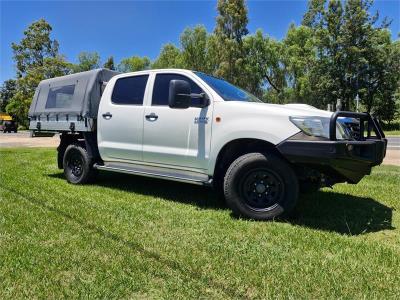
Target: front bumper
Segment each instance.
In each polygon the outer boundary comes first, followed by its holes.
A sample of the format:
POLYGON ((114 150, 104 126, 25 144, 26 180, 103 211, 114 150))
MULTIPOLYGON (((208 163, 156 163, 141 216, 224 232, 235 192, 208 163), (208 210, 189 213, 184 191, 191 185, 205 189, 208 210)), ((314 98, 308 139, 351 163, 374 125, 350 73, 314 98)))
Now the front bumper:
POLYGON ((288 139, 278 145, 277 148, 286 159, 295 165, 308 167, 317 170, 326 175, 334 179, 335 182, 343 182, 356 183, 360 181, 365 175, 369 175, 372 167, 381 164, 386 154, 387 141, 384 136, 383 132, 379 125, 379 123, 368 114, 363 113, 337 112, 332 116, 331 125, 336 127, 336 121, 339 116, 349 116, 359 118, 361 123, 368 122, 368 136, 364 138, 364 126, 361 126, 359 140, 336 140, 335 132, 331 129, 331 136, 329 140, 301 140, 294 137, 288 139), (376 133, 372 138, 371 134, 372 130, 376 133))
POLYGON ((289 140, 285 141, 277 146, 280 153, 293 164, 298 165, 306 166, 319 171, 336 179, 337 183, 345 181, 352 183, 358 183, 365 175, 369 175, 372 167, 381 164, 386 152, 386 139, 381 140, 357 141, 311 141, 289 140))

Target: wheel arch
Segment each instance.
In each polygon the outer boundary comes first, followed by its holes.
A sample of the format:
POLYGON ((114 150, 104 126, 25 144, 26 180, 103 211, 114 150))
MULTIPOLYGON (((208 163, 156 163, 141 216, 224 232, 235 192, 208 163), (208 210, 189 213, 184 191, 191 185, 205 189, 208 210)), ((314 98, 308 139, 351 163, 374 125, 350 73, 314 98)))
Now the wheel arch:
POLYGON ((78 144, 82 147, 86 149, 90 158, 95 162, 99 161, 101 160, 97 144, 97 137, 96 132, 80 133, 71 133, 65 132, 60 135, 60 143, 57 149, 57 164, 59 169, 63 169, 63 160, 66 149, 69 145, 74 144, 78 144))
POLYGON ((215 161, 214 165, 210 166, 210 173, 216 178, 223 175, 226 171, 230 164, 238 157, 248 153, 255 152, 268 152, 273 153, 281 158, 282 156, 274 144, 268 141, 260 139, 254 138, 237 138, 226 143, 222 146, 217 155, 215 161))

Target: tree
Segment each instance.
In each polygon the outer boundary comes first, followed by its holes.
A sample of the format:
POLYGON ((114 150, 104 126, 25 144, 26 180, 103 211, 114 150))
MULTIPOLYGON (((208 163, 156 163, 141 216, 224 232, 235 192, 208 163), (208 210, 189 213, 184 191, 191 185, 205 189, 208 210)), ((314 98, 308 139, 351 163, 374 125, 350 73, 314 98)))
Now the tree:
MULTIPOLYGON (((398 39, 395 43, 387 44, 387 47, 381 47, 375 48, 377 52, 384 52, 376 55, 375 59, 379 60, 385 65, 378 69, 381 70, 377 76, 367 76, 370 80, 367 91, 366 101, 372 101, 374 112, 381 120, 389 122, 396 118, 399 112, 400 106, 400 42, 398 39), (381 57, 386 57, 386 55, 390 58, 388 59, 381 60, 381 57), (377 89, 376 93, 371 93, 375 87, 377 89)), ((388 31, 382 33, 382 37, 380 38, 390 39, 390 34, 388 31)))
POLYGON ((58 42, 50 38, 52 27, 43 19, 31 24, 24 32, 24 36, 19 43, 13 43, 12 46, 14 54, 14 58, 17 68, 17 73, 16 90, 6 107, 6 111, 15 117, 20 124, 27 125, 27 116, 29 108, 31 102, 36 88, 41 80, 48 78, 65 75, 70 73, 70 64, 66 62, 64 57, 58 54, 58 42))
POLYGON ((78 56, 78 64, 72 66, 73 71, 74 73, 79 72, 88 71, 94 69, 99 68, 100 64, 100 55, 96 52, 80 52, 78 56))
POLYGON ((146 57, 133 56, 128 58, 122 59, 117 68, 120 72, 131 72, 149 69, 151 63, 149 58, 147 57, 146 57))
POLYGON ((12 79, 10 79, 5 81, 4 81, 1 87, 0 88, 0 112, 4 112, 6 111, 6 107, 7 105, 15 94, 16 92, 16 80, 12 79))
POLYGON ((253 35, 248 36, 243 40, 244 44, 243 46, 245 55, 242 73, 243 80, 242 87, 256 95, 262 98, 265 91, 265 88, 274 90, 275 92, 283 89, 284 83, 284 71, 281 66, 282 66, 281 56, 282 48, 281 43, 265 36, 261 30, 257 30, 257 32, 253 35))
POLYGON ((305 13, 303 17, 302 24, 303 26, 314 27, 320 27, 323 23, 323 17, 325 10, 326 0, 309 0, 307 12, 305 13))
POLYGON ((45 58, 55 58, 58 54, 58 48, 59 46, 57 41, 50 38, 50 34, 53 28, 43 19, 41 19, 33 23, 24 31, 24 36, 20 42, 21 43, 12 43, 12 48, 17 71, 17 77, 21 77, 25 75, 28 70, 43 65, 45 58))
POLYGON ((268 37, 264 37, 262 30, 257 30, 256 34, 249 36, 244 39, 244 47, 246 54, 246 60, 244 65, 245 67, 244 71, 246 78, 246 83, 243 88, 258 96, 262 96, 263 92, 263 88, 262 87, 265 76, 268 71, 268 66, 269 62, 267 50, 267 45, 266 47, 268 37))
POLYGON ((115 70, 114 60, 113 56, 110 56, 104 64, 103 67, 111 70, 115 70))
POLYGON ((315 43, 312 30, 306 26, 299 26, 297 27, 293 24, 291 24, 285 38, 282 42, 283 43, 281 51, 282 60, 285 67, 285 75, 287 82, 289 97, 288 102, 309 103, 314 102, 312 88, 311 90, 310 75, 311 71, 315 63, 316 58, 315 43))
POLYGON ((199 25, 193 28, 186 28, 181 35, 180 39, 182 51, 182 63, 184 68, 195 70, 207 73, 211 72, 210 71, 210 64, 208 58, 208 44, 208 35, 206 29, 203 25, 199 25))
POLYGON ((61 55, 54 58, 45 58, 42 66, 31 67, 28 69, 25 75, 17 80, 17 90, 6 107, 6 112, 13 116, 14 116, 21 125, 27 125, 28 111, 35 91, 40 81, 50 78, 66 75, 70 73, 70 65, 61 55))
MULTIPOLYGON (((326 108, 327 104, 335 105, 339 98, 344 104, 344 109, 347 109, 348 103, 345 99, 345 66, 341 31, 343 27, 343 9, 341 1, 337 0, 331 0, 326 9, 321 3, 317 3, 315 8, 311 5, 313 12, 310 14, 315 18, 307 20, 312 26, 312 28, 315 41, 317 56, 317 60, 310 72, 310 87, 313 92, 309 103, 320 108, 326 108)), ((327 1, 319 1, 325 4, 327 1)))
POLYGON ((0 110, 1 112, 5 112, 6 111, 6 107, 7 105, 15 94, 16 92, 16 80, 12 79, 11 79, 4 81, 2 86, 0 88, 0 110))
POLYGON ((216 26, 214 30, 215 38, 215 43, 212 45, 216 47, 215 51, 218 59, 218 64, 214 73, 218 76, 222 77, 231 82, 238 85, 243 86, 246 79, 242 76, 241 71, 243 68, 245 55, 243 45, 243 37, 248 34, 247 24, 248 22, 247 13, 247 9, 243 0, 219 0, 217 6, 218 14, 216 21, 216 26))
POLYGON ((153 63, 151 67, 154 69, 173 68, 181 68, 183 67, 182 56, 180 50, 174 45, 169 43, 169 44, 164 45, 159 55, 155 61, 153 63))
POLYGON ((339 0, 323 1, 312 0, 309 5, 309 9, 303 19, 303 24, 312 30, 315 42, 316 52, 315 60, 309 72, 309 79, 311 96, 314 106, 325 107, 327 103, 335 104, 339 98, 345 110, 350 110, 354 108, 354 99, 358 94, 365 109, 369 112, 387 111, 387 107, 394 107, 392 98, 398 84, 395 74, 400 73, 392 68, 396 65, 391 59, 391 36, 385 29, 388 25, 386 20, 379 26, 375 25, 379 14, 370 14, 373 0, 353 0, 343 2, 339 0))

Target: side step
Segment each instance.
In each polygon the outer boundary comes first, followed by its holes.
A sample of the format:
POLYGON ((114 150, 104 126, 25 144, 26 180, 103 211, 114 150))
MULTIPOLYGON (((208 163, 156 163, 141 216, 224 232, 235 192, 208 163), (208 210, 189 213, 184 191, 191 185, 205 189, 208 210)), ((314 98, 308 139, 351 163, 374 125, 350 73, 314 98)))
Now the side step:
POLYGON ((193 184, 210 186, 212 183, 212 179, 208 175, 190 171, 167 168, 158 167, 145 165, 134 164, 113 162, 114 163, 106 163, 103 165, 96 164, 93 166, 95 169, 111 171, 116 172, 143 176, 170 180, 189 183, 193 184))

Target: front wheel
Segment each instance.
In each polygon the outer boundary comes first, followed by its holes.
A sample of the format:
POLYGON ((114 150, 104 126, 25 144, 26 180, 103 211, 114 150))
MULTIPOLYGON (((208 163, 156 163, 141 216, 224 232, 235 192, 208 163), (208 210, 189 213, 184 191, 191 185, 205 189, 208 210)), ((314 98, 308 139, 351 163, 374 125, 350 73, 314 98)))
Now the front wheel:
POLYGON ((297 177, 288 163, 273 154, 255 153, 250 153, 237 158, 231 165, 226 172, 224 180, 224 194, 227 204, 233 211, 237 215, 256 220, 266 220, 273 219, 284 214, 287 215, 293 210, 297 201, 299 190, 297 177))
POLYGON ((91 180, 95 175, 95 171, 92 167, 91 160, 85 148, 84 148, 79 145, 72 144, 67 147, 64 154, 63 163, 64 173, 67 181, 73 184, 83 184, 91 180))

